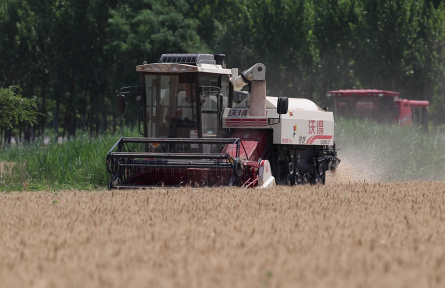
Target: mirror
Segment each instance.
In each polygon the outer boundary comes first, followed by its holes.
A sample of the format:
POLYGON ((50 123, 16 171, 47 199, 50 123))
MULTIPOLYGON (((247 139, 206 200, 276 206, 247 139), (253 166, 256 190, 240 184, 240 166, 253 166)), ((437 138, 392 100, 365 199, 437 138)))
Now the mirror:
POLYGON ((288 110, 288 98, 286 97, 280 97, 278 98, 277 107, 277 114, 287 114, 288 110))
POLYGON ((117 109, 118 113, 123 114, 125 113, 125 98, 124 94, 118 94, 117 97, 117 109))

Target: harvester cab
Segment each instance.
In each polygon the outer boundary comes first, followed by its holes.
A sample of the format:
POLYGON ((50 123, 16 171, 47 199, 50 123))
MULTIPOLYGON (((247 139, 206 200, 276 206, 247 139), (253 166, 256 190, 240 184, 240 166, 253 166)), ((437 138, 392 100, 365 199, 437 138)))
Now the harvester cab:
POLYGON ((379 90, 339 90, 328 92, 326 96, 334 98, 334 115, 337 117, 367 119, 382 123, 398 123, 401 125, 411 125, 414 123, 422 127, 426 131, 428 131, 428 112, 429 102, 425 101, 401 99, 398 92, 379 90))
POLYGON ((336 168, 340 161, 337 157, 334 141, 334 122, 332 112, 325 111, 309 100, 305 99, 266 96, 266 67, 259 62, 238 75, 238 69, 225 69, 224 54, 163 54, 157 63, 145 63, 135 68, 141 75, 141 86, 121 88, 117 97, 117 107, 120 114, 125 112, 125 98, 134 93, 142 107, 138 116, 138 125, 141 137, 134 138, 122 137, 107 154, 107 171, 111 176, 109 188, 127 188, 161 186, 193 187, 214 186, 270 187, 278 184, 325 183, 325 171, 336 168), (248 91, 241 90, 248 85, 248 91))

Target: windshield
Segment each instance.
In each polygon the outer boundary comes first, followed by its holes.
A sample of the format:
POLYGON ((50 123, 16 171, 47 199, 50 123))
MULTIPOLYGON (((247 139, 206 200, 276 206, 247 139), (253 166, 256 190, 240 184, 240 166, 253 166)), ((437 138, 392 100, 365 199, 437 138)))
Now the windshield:
POLYGON ((190 82, 191 77, 181 76, 181 80, 179 75, 145 75, 145 85, 146 121, 148 137, 163 138, 193 138, 197 137, 197 117, 195 101, 196 90, 195 83, 190 82))

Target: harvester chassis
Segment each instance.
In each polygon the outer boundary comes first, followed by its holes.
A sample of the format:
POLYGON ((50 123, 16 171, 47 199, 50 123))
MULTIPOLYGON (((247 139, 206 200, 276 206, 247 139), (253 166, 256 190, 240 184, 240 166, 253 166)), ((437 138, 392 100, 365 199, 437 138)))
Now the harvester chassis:
POLYGON ((316 183, 325 184, 326 176, 326 171, 331 170, 335 170, 341 161, 337 156, 337 152, 334 144, 333 148, 326 146, 310 146, 312 147, 295 145, 276 145, 271 158, 271 162, 274 176, 278 184, 293 185, 318 184, 316 183))

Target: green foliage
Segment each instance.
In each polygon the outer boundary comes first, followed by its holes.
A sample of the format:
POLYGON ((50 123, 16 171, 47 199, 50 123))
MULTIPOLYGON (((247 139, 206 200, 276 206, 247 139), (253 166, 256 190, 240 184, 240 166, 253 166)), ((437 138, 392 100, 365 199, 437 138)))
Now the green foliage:
POLYGON ((108 31, 113 40, 109 46, 109 49, 123 56, 130 55, 139 59, 153 59, 157 58, 166 51, 198 52, 205 49, 205 44, 201 42, 196 30, 198 23, 197 19, 188 18, 189 6, 185 1, 176 1, 169 3, 170 1, 162 0, 164 1, 134 1, 124 5, 119 6, 114 10, 110 11, 111 16, 108 31))
MULTIPOLYGON (((76 188, 77 189, 94 189, 107 187, 107 176, 105 168, 105 156, 122 135, 112 135, 106 134, 98 138, 92 137, 87 133, 77 134, 74 140, 68 141, 60 144, 55 140, 48 144, 44 144, 42 139, 32 144, 20 145, 18 148, 12 147, 0 154, 0 177, 0 191, 9 190, 22 190, 26 187, 29 190, 47 190, 76 188), (7 165, 7 163, 15 163, 12 165, 7 165)), ((136 132, 124 129, 123 135, 128 136, 136 136, 136 132)))
POLYGON ((189 53, 205 52, 207 49, 205 43, 202 42, 196 30, 199 23, 198 19, 192 18, 190 6, 186 1, 148 0, 143 1, 127 1, 120 3, 109 11, 110 15, 106 31, 109 36, 109 41, 105 47, 105 51, 114 57, 115 69, 121 72, 114 75, 116 83, 120 83, 124 86, 139 80, 138 76, 135 72, 134 65, 141 65, 144 61, 151 62, 156 62, 163 53, 189 53))
MULTIPOLYGON (((141 78, 135 71, 135 66, 146 62, 156 62, 162 53, 225 53, 227 66, 245 69, 260 61, 267 66, 268 95, 310 98, 322 107, 331 105, 325 95, 328 90, 359 88, 395 90, 401 92, 401 98, 427 100, 431 102, 430 117, 435 127, 445 124, 445 4, 438 0, 267 0, 263 1, 243 0, 210 1, 206 0, 96 0, 36 1, 0 0, 0 86, 21 85, 25 98, 34 99, 39 111, 48 117, 37 117, 37 135, 51 128, 56 133, 73 135, 78 126, 97 134, 107 130, 107 124, 120 120, 115 108, 115 93, 120 87, 139 84, 141 78)), ((126 124, 135 124, 136 105, 128 105, 128 112, 124 117, 126 124)), ((13 126, 23 129, 23 122, 13 126)))
POLYGON ((11 127, 19 122, 27 122, 31 124, 31 125, 37 123, 36 118, 41 113, 36 112, 37 108, 35 101, 31 99, 22 98, 20 94, 20 87, 16 86, 11 86, 8 88, 0 88, 0 126, 5 125, 8 127, 11 127))

